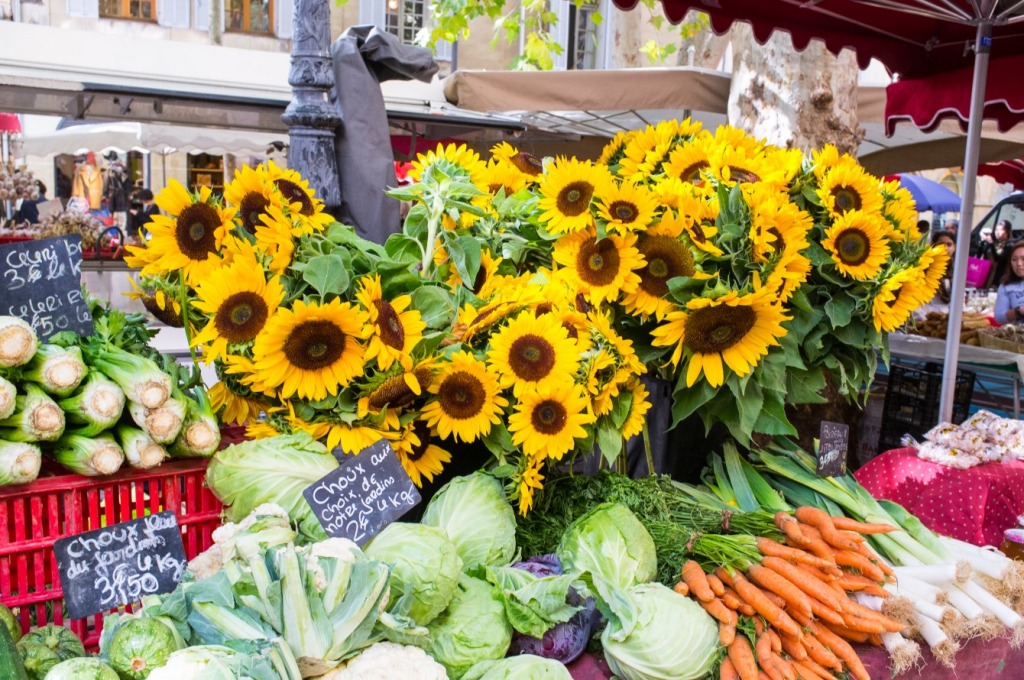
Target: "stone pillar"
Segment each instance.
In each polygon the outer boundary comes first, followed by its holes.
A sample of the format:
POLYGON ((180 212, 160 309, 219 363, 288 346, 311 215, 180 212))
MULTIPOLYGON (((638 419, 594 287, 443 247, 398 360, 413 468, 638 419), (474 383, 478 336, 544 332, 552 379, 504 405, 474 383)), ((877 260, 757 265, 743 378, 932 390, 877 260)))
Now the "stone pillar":
POLYGON ((341 120, 330 100, 330 91, 335 86, 330 51, 330 0, 295 0, 295 8, 291 68, 288 81, 293 91, 293 97, 282 118, 289 127, 288 166, 299 172, 309 183, 328 210, 332 212, 341 205, 340 185, 336 160, 334 134, 341 120))

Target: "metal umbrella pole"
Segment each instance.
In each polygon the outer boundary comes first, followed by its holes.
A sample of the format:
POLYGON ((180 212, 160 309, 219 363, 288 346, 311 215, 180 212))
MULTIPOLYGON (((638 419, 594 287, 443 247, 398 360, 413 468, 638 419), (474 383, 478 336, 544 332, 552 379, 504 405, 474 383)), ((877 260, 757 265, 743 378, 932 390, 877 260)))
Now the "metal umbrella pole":
POLYGON ((970 239, 972 230, 985 91, 991 46, 993 0, 988 0, 982 3, 983 20, 978 25, 975 46, 975 58, 969 119, 964 166, 964 178, 960 219, 951 290, 940 402, 939 422, 948 422, 952 420, 956 383, 956 377, 960 343, 959 338, 965 298, 970 239))

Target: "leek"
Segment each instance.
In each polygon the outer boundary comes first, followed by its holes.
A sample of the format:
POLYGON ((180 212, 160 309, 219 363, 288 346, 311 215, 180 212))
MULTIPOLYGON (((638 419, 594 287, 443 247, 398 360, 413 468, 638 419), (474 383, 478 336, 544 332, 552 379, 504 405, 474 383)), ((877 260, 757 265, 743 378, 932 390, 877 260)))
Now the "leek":
POLYGON ((145 357, 132 354, 116 347, 97 349, 90 358, 90 364, 120 386, 130 401, 138 403, 150 409, 161 407, 171 394, 172 384, 171 377, 161 370, 155 362, 145 357))
POLYGON ((17 442, 0 441, 0 486, 29 483, 37 478, 41 464, 41 453, 39 447, 33 444, 17 442))
POLYGON ((51 395, 65 397, 71 394, 81 383, 88 371, 80 348, 76 346, 65 348, 58 345, 42 344, 32 359, 22 371, 22 378, 36 383, 51 395))
POLYGON ((186 414, 186 406, 184 402, 176 399, 167 399, 160 408, 148 408, 140 403, 129 401, 128 409, 133 421, 155 441, 160 444, 171 444, 179 433, 186 414))
POLYGON ((35 331, 30 325, 18 317, 8 316, 0 316, 0 368, 8 368, 22 365, 30 361, 37 351, 38 341, 35 331))
POLYGON ((183 395, 183 399, 186 406, 186 413, 180 430, 169 452, 176 457, 210 457, 216 452, 220 444, 220 431, 211 405, 204 391, 200 387, 196 392, 196 400, 183 395))
POLYGON ((128 463, 132 468, 141 469, 148 469, 157 466, 167 457, 167 453, 163 446, 154 441, 148 434, 137 428, 126 424, 120 424, 115 429, 116 438, 122 449, 128 463))
POLYGON ((14 413, 16 406, 16 402, 17 390, 13 383, 1 377, 0 378, 0 419, 6 419, 14 413))
POLYGON ((94 436, 83 436, 70 432, 61 437, 53 447, 52 457, 64 467, 76 473, 86 476, 103 476, 113 474, 119 470, 124 460, 124 456, 121 449, 109 434, 94 436))
POLYGON ((78 434, 89 436, 98 434, 113 427, 121 417, 125 403, 125 394, 118 385, 98 372, 92 372, 83 386, 76 394, 61 400, 58 404, 64 412, 68 423, 75 426, 78 434))
POLYGON ((2 431, 0 438, 10 441, 25 442, 54 441, 63 434, 65 426, 65 417, 63 412, 53 400, 40 388, 32 383, 24 383, 25 394, 16 397, 15 413, 0 421, 0 428, 9 428, 2 431))

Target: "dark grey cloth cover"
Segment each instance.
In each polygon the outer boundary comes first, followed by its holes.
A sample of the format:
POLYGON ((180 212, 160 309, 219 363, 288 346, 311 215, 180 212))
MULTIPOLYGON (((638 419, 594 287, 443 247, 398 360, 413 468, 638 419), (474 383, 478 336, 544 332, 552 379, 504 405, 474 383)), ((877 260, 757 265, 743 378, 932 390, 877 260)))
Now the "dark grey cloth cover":
POLYGON ((360 236, 382 244, 390 234, 400 231, 399 202, 384 195, 386 189, 397 185, 386 110, 379 82, 395 79, 430 81, 439 68, 429 49, 401 44, 397 36, 373 26, 357 26, 347 29, 333 44, 331 50, 335 79, 334 100, 342 120, 336 135, 336 151, 342 200, 339 217, 342 222, 354 226, 360 236))

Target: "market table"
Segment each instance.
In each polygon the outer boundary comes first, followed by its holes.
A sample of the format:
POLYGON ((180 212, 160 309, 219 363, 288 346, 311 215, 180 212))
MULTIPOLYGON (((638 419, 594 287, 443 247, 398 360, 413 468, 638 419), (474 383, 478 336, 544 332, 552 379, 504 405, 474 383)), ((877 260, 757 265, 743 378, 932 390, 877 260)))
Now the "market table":
MULTIPOLYGON (((1008 637, 987 641, 977 639, 963 643, 956 657, 955 669, 948 669, 937 662, 925 645, 922 649, 922 664, 916 668, 902 674, 897 678, 919 678, 923 680, 963 680, 968 677, 973 680, 1010 679, 1024 678, 1024 649, 1015 650, 1010 647, 1008 637)), ((887 652, 882 648, 859 645, 854 647, 872 680, 888 679, 892 677, 887 652)), ((576 680, 606 680, 613 675, 602 657, 586 654, 568 667, 571 676, 576 680)))
POLYGON ((902 505, 933 531, 978 545, 1000 545, 1004 530, 1016 526, 1016 518, 1024 512, 1024 462, 989 463, 962 470, 919 459, 912 448, 887 451, 874 458, 856 472, 855 477, 875 498, 892 500, 902 505))

